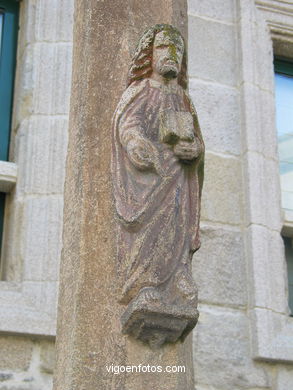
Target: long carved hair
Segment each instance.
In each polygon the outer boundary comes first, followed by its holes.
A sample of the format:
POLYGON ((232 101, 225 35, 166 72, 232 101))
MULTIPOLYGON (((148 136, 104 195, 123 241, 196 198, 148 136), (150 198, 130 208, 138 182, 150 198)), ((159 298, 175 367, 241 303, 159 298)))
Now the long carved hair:
POLYGON ((181 68, 180 72, 178 76, 178 84, 182 86, 185 90, 187 87, 187 57, 186 48, 185 44, 184 39, 179 31, 174 27, 168 24, 157 24, 144 32, 139 42, 131 62, 130 68, 128 73, 127 84, 128 87, 132 82, 149 77, 153 71, 152 66, 153 46, 156 34, 162 31, 166 31, 177 34, 181 37, 184 43, 184 52, 182 60, 181 68))

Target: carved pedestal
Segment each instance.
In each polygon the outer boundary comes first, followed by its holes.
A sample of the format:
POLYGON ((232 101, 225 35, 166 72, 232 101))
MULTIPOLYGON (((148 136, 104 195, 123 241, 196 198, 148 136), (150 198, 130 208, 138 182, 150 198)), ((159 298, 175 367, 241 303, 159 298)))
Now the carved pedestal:
POLYGON ((149 344, 153 350, 168 342, 175 342, 179 340, 183 341, 189 332, 193 329, 197 322, 198 318, 198 312, 196 308, 196 304, 185 306, 168 302, 168 297, 161 295, 156 299, 149 297, 152 293, 151 289, 145 288, 141 292, 128 306, 121 318, 123 333, 132 335, 133 337, 149 344))
MULTIPOLYGON (((148 238, 158 236, 161 242, 172 239, 171 231, 166 235, 166 226, 175 226, 171 216, 176 216, 173 211, 159 209, 167 219, 142 241, 140 226, 141 220, 155 209, 142 210, 141 214, 130 215, 130 223, 123 232, 126 241, 120 235, 121 245, 117 245, 117 227, 122 221, 117 221, 117 210, 112 191, 113 167, 111 173, 111 158, 113 151, 111 144, 111 124, 113 113, 125 87, 125 78, 135 46, 144 29, 157 23, 169 23, 177 26, 185 36, 187 31, 186 0, 150 0, 146 2, 131 0, 113 0, 109 1, 89 0, 85 1, 75 0, 73 71, 64 209, 63 253, 61 263, 57 342, 57 359, 54 390, 130 390, 145 389, 194 390, 191 340, 183 343, 166 343, 157 350, 152 350, 148 343, 139 342, 134 337, 122 333, 121 316, 128 311, 130 323, 126 318, 125 327, 136 328, 130 324, 141 309, 149 315, 143 320, 146 326, 141 335, 146 334, 151 325, 154 308, 149 302, 138 302, 131 310, 130 301, 138 297, 143 276, 147 276, 141 287, 147 287, 152 274, 155 284, 166 277, 159 270, 168 270, 169 266, 160 268, 156 249, 150 258, 153 246, 149 245, 148 238), (172 375, 146 373, 124 374, 117 375, 106 367, 150 364, 156 366, 179 365, 187 367, 185 372, 172 375), (137 284, 135 274, 128 278, 133 269, 127 267, 127 243, 131 243, 131 234, 136 235, 132 242, 145 243, 141 255, 148 260, 149 268, 144 270, 142 262, 137 284), (117 268, 119 255, 124 259, 119 271, 125 290, 125 303, 119 303, 121 294, 118 290, 117 268), (118 246, 121 252, 117 255, 118 246)), ((168 187, 168 166, 172 169, 166 159, 166 167, 160 169, 162 181, 167 185, 165 191, 144 197, 144 203, 149 205, 164 204, 164 195, 170 193, 177 206, 181 196, 185 197, 182 185, 168 187), (155 203, 146 202, 157 197, 155 203)), ((172 331, 176 328, 184 338, 182 317, 191 318, 187 313, 174 311, 172 331), (178 329, 174 319, 180 317, 178 329)), ((117 147, 124 153, 127 169, 136 169, 126 155, 133 145, 128 144, 128 152, 117 137, 117 147)), ((166 327, 171 310, 166 304, 166 311, 161 310, 161 323, 166 327)), ((138 169, 139 188, 143 188, 146 177, 138 169)), ((157 339, 172 341, 166 328, 157 339)), ((124 192, 124 196, 135 208, 135 201, 124 192)), ((146 175, 152 182, 155 166, 146 175)), ((190 263, 189 258, 180 257, 183 266, 190 263)), ((197 238, 192 229, 189 233, 195 245, 197 238)), ((159 161, 162 156, 172 152, 167 149, 157 156, 159 161)), ((191 220, 196 220, 197 215, 189 213, 191 220)), ((170 251, 175 253, 178 242, 174 241, 174 248, 170 251)), ((160 258, 171 259, 164 252, 160 258)), ((134 98, 130 88, 130 94, 126 100, 134 98)), ((183 225, 176 224, 178 233, 183 225)), ((178 169, 179 182, 183 178, 178 169)), ((123 140, 127 143, 129 132, 123 140)), ((168 254, 171 249, 163 246, 168 254)), ((121 117, 116 124, 118 129, 121 117)), ((147 228, 151 233, 151 224, 147 228)), ((159 345, 159 341, 150 344, 159 345)))

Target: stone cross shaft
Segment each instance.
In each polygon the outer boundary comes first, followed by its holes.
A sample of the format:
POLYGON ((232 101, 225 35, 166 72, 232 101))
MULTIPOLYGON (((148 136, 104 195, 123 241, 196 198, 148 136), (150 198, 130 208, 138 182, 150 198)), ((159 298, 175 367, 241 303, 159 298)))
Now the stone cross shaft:
MULTIPOLYGON (((57 364, 55 372, 54 390, 133 390, 150 388, 156 390, 194 390, 191 344, 190 334, 182 341, 164 343, 159 348, 153 348, 146 342, 123 333, 121 319, 126 308, 119 302, 120 294, 117 284, 117 260, 116 214, 112 191, 111 158, 111 124, 114 111, 124 90, 129 64, 137 43, 144 30, 158 23, 170 24, 178 29, 187 43, 187 6, 185 0, 151 0, 144 2, 137 0, 113 0, 109 1, 93 0, 75 0, 73 59, 73 69, 68 150, 65 185, 63 242, 63 250, 60 274, 60 285, 57 332, 57 364), (183 373, 144 372, 115 374, 111 367, 118 366, 123 367, 130 366, 161 366, 164 372, 165 366, 185 366, 183 373)), ((189 132, 185 137, 193 137, 189 132)))

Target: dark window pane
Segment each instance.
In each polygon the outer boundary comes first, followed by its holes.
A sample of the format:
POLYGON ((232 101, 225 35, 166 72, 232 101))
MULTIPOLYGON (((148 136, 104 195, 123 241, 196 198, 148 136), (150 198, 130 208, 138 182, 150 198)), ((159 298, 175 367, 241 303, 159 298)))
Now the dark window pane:
POLYGON ((289 306, 291 314, 292 316, 293 312, 293 251, 292 238, 284 237, 285 251, 286 258, 288 271, 289 292, 289 306))
POLYGON ((16 59, 16 51, 18 27, 18 13, 19 3, 11 0, 7 1, 0 0, 1 28, 0 67, 0 160, 8 160, 8 152, 10 132, 11 117, 13 96, 14 75, 16 59))

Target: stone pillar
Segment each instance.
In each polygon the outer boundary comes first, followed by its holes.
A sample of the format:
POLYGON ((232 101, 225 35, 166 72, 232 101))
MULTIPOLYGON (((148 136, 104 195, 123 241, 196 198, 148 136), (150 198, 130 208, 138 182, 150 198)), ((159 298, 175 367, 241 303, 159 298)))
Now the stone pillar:
POLYGON ((167 344, 154 352, 149 346, 121 334, 120 318, 123 308, 117 303, 115 253, 115 222, 112 195, 110 166, 111 154, 111 122, 114 110, 125 87, 125 82, 131 55, 144 29, 158 23, 174 24, 186 38, 187 26, 186 0, 150 0, 146 3, 139 0, 75 0, 73 71, 68 154, 67 158, 64 215, 63 250, 61 273, 57 339, 57 363, 54 390, 84 390, 109 389, 118 390, 150 389, 159 390, 194 390, 191 345, 191 335, 183 343, 167 344), (160 365, 164 371, 166 365, 181 365, 186 367, 186 373, 132 373, 116 374, 110 369, 112 365, 160 365), (108 364, 110 373, 106 368, 108 364))

